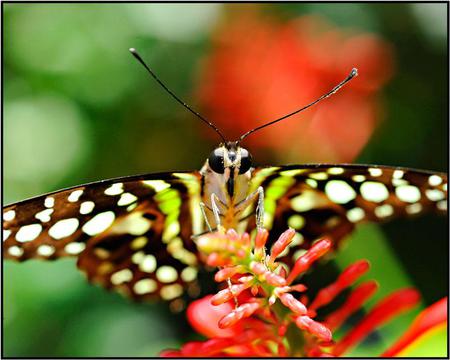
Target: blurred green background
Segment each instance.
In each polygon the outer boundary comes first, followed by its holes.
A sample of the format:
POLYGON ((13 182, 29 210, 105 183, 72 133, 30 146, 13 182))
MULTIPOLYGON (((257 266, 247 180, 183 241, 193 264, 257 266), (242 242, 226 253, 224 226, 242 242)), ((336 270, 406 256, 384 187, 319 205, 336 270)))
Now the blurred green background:
MULTIPOLYGON (((135 47, 166 83, 182 98, 196 105, 195 90, 203 60, 211 50, 211 37, 218 25, 246 9, 242 4, 15 4, 3 4, 3 86, 4 91, 3 134, 3 200, 5 204, 68 186, 119 176, 160 171, 198 169, 215 144, 214 138, 206 138, 204 126, 178 105, 149 78, 128 52, 128 48, 135 47)), ((20 264, 3 263, 3 356, 156 356, 161 349, 176 347, 193 336, 183 315, 172 315, 164 304, 134 304, 121 296, 87 284, 75 267, 75 259, 66 259, 51 263, 32 261, 20 264)), ((395 74, 382 93, 385 118, 355 162, 397 165, 447 172, 448 116, 447 4, 316 4, 275 4, 257 5, 259 11, 281 22, 307 14, 318 14, 335 26, 377 34, 393 45, 396 67, 395 74)), ((362 225, 335 260, 326 267, 317 283, 332 281, 338 268, 364 257, 372 262, 372 270, 366 278, 376 278, 382 286, 371 304, 393 290, 405 286, 416 286, 423 294, 423 307, 441 298, 448 292, 448 236, 446 219, 430 215, 412 220, 400 220, 382 226, 362 225)), ((420 309, 401 317, 366 341, 364 346, 378 353, 396 338, 420 309)), ((255 149, 252 155, 264 164, 263 153, 255 149)), ((357 349, 352 354, 358 356, 366 350, 357 349)), ((282 163, 284 154, 278 153, 277 158, 282 163)))

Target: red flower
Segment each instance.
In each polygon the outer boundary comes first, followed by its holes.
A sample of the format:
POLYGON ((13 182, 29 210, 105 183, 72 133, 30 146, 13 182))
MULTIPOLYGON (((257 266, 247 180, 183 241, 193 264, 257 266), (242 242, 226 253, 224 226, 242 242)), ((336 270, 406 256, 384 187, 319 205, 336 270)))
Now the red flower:
POLYGON ((381 110, 377 93, 392 75, 393 64, 390 46, 374 35, 339 29, 316 17, 304 17, 282 24, 253 13, 230 17, 217 32, 213 40, 213 50, 204 62, 197 92, 209 119, 216 123, 232 141, 250 129, 291 112, 314 100, 329 90, 346 76, 354 66, 359 69, 360 76, 331 99, 312 109, 271 127, 264 133, 249 136, 247 141, 252 148, 262 148, 268 150, 277 150, 292 160, 339 162, 352 161, 370 137, 380 116, 381 110))
MULTIPOLYGON (((323 357, 344 355, 373 331, 401 313, 410 309, 419 302, 419 294, 413 289, 398 290, 375 305, 366 316, 340 339, 333 339, 333 333, 375 293, 377 286, 376 281, 367 281, 355 287, 341 307, 325 316, 320 315, 321 308, 329 304, 344 290, 354 285, 357 280, 369 270, 369 262, 362 260, 348 266, 335 281, 318 292, 316 296, 310 301, 305 293, 308 287, 301 283, 292 284, 331 248, 331 242, 325 239, 317 242, 307 251, 297 259, 291 271, 282 270, 284 266, 276 260, 290 244, 294 231, 289 230, 282 234, 272 247, 271 253, 266 255, 264 246, 267 239, 267 231, 263 230, 257 232, 254 242, 249 241, 250 237, 246 234, 240 236, 232 230, 225 233, 212 233, 201 237, 197 243, 199 249, 208 255, 208 265, 214 265, 219 257, 223 267, 215 277, 218 281, 228 280, 228 285, 214 296, 208 296, 192 303, 188 308, 188 319, 195 330, 210 339, 203 342, 189 342, 179 350, 168 350, 162 353, 163 356, 198 357, 225 356, 270 356, 294 356, 323 357), (295 293, 303 293, 300 297, 295 293)), ((409 342, 410 338, 402 340, 389 351, 395 354, 402 345, 409 342)), ((411 334, 431 324, 420 321, 411 334)))

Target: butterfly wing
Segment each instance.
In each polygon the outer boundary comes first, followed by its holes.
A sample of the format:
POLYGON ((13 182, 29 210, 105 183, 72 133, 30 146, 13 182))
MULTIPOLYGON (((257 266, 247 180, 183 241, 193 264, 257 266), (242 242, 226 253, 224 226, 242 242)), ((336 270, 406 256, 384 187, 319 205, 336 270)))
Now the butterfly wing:
POLYGON ((51 259, 68 256, 78 256, 78 266, 87 276, 89 280, 114 289, 138 299, 158 296, 166 300, 171 300, 180 296, 186 287, 192 291, 196 290, 197 252, 191 237, 193 231, 198 232, 202 225, 193 223, 193 214, 200 200, 200 174, 186 172, 148 175, 109 180, 76 187, 27 200, 5 207, 3 214, 3 258, 21 261, 32 258, 51 259))
MULTIPOLYGON (((315 164, 265 168, 255 170, 251 187, 254 191, 261 185, 265 191, 265 226, 271 230, 271 235, 274 239, 289 226, 297 230, 297 235, 291 245, 290 256, 298 257, 295 252, 303 248, 308 248, 314 240, 325 237, 331 238, 336 245, 353 230, 356 224, 367 221, 380 222, 403 216, 414 216, 430 211, 443 212, 447 211, 447 175, 442 173, 434 173, 409 169, 378 166, 356 165, 339 165, 315 164)), ((251 219, 248 230, 255 226, 251 219)))

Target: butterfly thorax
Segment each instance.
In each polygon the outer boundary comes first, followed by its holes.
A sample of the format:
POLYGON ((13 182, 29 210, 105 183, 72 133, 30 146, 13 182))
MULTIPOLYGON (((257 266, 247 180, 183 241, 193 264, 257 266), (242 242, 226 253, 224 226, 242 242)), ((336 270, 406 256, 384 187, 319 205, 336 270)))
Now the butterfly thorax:
POLYGON ((211 224, 215 224, 213 210, 213 196, 215 204, 218 208, 221 219, 221 224, 227 228, 235 228, 238 222, 240 213, 244 210, 239 207, 239 204, 243 204, 249 195, 250 182, 253 168, 251 168, 251 157, 247 150, 242 148, 236 142, 228 142, 215 149, 210 155, 201 170, 203 186, 202 200, 206 206, 205 210, 208 220, 211 224))

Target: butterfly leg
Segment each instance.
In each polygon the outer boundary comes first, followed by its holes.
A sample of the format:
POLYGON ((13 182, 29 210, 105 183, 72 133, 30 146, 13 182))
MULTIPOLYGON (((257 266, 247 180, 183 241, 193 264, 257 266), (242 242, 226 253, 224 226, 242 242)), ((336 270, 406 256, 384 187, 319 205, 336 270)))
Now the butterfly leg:
POLYGON ((263 229, 264 213, 264 189, 260 186, 257 190, 246 197, 246 198, 236 205, 236 214, 244 210, 257 199, 256 214, 256 223, 257 229, 263 229))
POLYGON ((220 202, 220 200, 215 193, 212 193, 211 196, 211 205, 215 220, 217 229, 221 229, 220 211, 218 206, 217 205, 216 200, 220 202))
POLYGON ((259 230, 263 228, 264 218, 264 190, 261 186, 257 189, 258 197, 258 201, 256 211, 256 219, 257 229, 259 230))
POLYGON ((207 205, 202 202, 199 203, 202 214, 203 217, 206 224, 208 228, 209 232, 212 232, 212 228, 208 220, 205 209, 207 205))

